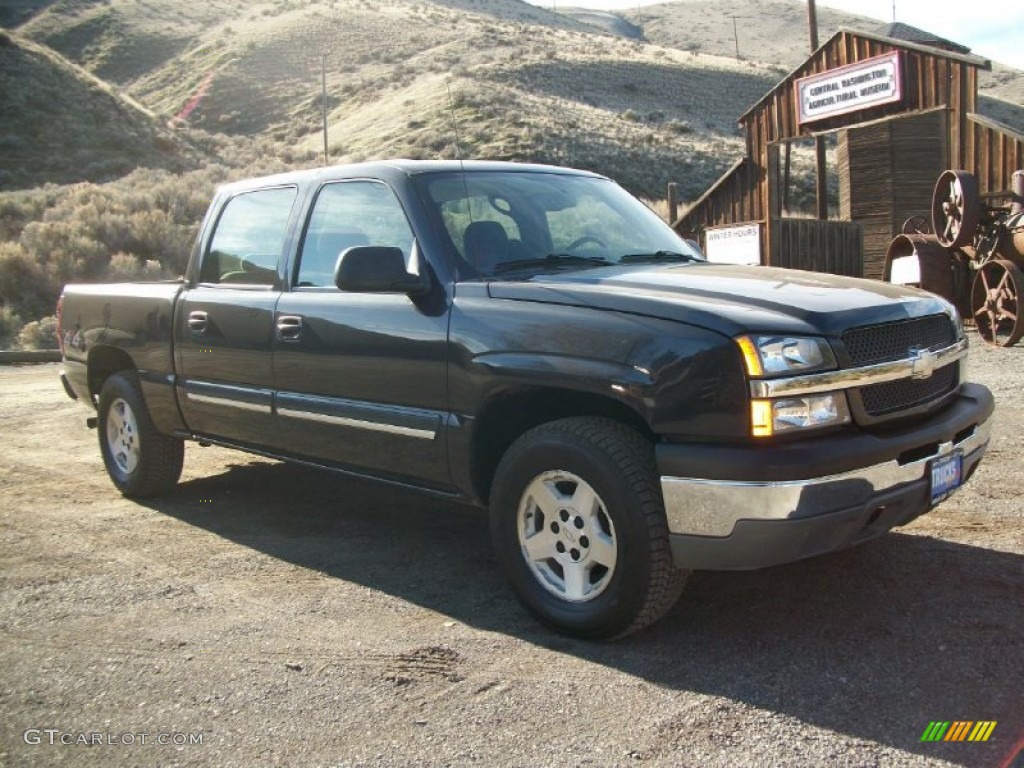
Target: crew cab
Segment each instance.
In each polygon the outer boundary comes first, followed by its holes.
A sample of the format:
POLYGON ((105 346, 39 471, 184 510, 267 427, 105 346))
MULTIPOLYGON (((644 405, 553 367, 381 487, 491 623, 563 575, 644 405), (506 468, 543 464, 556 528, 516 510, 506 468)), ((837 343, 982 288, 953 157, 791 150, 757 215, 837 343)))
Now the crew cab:
POLYGON ((67 285, 61 300, 62 375, 67 393, 96 409, 100 451, 113 484, 129 498, 169 492, 180 478, 184 440, 212 443, 402 486, 488 509, 495 552, 520 600, 534 615, 560 631, 593 639, 621 636, 653 622, 672 605, 693 569, 755 569, 819 555, 877 536, 934 508, 974 472, 988 445, 994 400, 986 388, 963 380, 968 343, 955 308, 940 297, 911 288, 817 273, 711 264, 647 208, 606 177, 563 168, 490 162, 393 161, 325 168, 232 183, 216 191, 182 280, 150 284, 67 285))

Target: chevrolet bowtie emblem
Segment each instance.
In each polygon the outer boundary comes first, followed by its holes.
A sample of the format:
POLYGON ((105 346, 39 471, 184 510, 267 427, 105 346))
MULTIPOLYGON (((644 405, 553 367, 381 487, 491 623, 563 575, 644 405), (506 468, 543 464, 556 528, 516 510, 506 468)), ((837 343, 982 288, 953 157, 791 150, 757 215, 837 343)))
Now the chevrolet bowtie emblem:
POLYGON ((915 380, 921 380, 930 378, 936 368, 937 356, 934 352, 926 349, 912 348, 909 351, 909 355, 912 362, 912 370, 911 377, 915 380))

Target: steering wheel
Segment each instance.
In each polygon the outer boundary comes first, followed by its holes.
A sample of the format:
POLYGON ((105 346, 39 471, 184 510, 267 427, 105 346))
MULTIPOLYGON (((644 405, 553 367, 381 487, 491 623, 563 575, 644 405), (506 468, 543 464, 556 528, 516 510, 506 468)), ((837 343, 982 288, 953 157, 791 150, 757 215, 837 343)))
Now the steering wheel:
POLYGON ((576 239, 566 247, 566 251, 572 251, 588 243, 591 243, 603 249, 607 249, 609 244, 597 236, 586 235, 576 239))

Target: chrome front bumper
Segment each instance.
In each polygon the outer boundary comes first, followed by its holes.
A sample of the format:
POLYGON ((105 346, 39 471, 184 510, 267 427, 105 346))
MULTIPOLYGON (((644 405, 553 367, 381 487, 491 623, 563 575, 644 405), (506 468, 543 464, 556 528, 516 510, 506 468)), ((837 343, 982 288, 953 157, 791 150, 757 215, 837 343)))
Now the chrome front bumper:
POLYGON ((826 514, 868 502, 871 498, 915 481, 926 479, 930 461, 960 449, 963 454, 963 476, 966 477, 980 459, 989 442, 991 418, 977 426, 972 434, 958 443, 943 443, 933 454, 905 464, 894 460, 831 476, 781 482, 720 481, 695 478, 661 477, 669 533, 722 537, 731 535, 739 520, 786 520, 826 514))

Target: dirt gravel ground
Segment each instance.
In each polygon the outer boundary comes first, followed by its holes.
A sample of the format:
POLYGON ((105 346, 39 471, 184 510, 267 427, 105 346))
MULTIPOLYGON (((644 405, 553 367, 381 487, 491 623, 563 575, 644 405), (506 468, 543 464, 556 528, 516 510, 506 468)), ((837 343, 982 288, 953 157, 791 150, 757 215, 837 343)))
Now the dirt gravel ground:
POLYGON ((143 504, 122 499, 108 482, 83 407, 66 400, 53 365, 0 368, 0 715, 0 766, 409 766, 460 765, 571 766, 1016 766, 1024 728, 1024 347, 990 350, 973 337, 971 377, 994 388, 999 406, 989 456, 969 485, 927 516, 880 540, 828 557, 759 572, 695 574, 675 610, 655 627, 618 643, 594 644, 565 639, 538 626, 515 602, 492 556, 485 514, 231 451, 189 445, 183 482, 173 495, 143 504), (931 720, 998 721, 988 743, 921 743, 921 735, 931 720))

